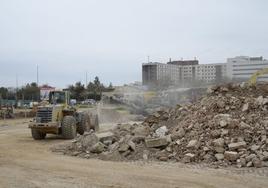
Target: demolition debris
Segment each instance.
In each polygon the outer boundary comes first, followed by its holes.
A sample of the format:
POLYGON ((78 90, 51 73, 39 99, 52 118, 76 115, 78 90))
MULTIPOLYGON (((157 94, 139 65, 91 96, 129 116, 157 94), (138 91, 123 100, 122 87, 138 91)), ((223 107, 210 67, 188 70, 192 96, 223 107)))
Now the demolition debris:
POLYGON ((121 124, 109 132, 96 134, 88 132, 82 136, 78 136, 72 143, 63 149, 64 154, 79 156, 86 158, 97 158, 105 160, 147 160, 174 161, 188 163, 205 163, 216 166, 225 166, 234 165, 238 167, 259 167, 268 166, 268 141, 267 137, 268 133, 268 84, 259 84, 253 87, 250 87, 243 84, 226 84, 228 85, 215 86, 208 89, 207 95, 195 103, 159 111, 147 117, 143 123, 139 124, 121 124))

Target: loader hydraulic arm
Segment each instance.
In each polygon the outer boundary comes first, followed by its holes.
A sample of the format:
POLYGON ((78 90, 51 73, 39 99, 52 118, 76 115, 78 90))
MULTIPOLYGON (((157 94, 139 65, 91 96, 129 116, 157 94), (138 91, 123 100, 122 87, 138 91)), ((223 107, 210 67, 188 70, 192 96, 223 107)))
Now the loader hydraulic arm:
POLYGON ((268 68, 264 68, 264 69, 258 71, 252 75, 248 81, 248 84, 252 86, 256 85, 257 79, 259 76, 266 74, 268 74, 268 68))

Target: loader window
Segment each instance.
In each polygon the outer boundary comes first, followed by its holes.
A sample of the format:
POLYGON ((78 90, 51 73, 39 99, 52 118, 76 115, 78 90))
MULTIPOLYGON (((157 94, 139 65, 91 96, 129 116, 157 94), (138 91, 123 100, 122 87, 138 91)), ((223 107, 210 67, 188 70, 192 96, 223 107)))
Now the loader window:
POLYGON ((60 104, 65 103, 65 93, 63 92, 51 92, 49 96, 49 100, 51 104, 60 104))

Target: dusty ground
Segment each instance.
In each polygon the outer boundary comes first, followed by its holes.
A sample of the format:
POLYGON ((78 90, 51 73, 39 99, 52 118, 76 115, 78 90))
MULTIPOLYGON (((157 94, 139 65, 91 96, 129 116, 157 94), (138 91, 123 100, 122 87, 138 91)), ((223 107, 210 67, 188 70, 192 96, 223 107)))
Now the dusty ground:
POLYGON ((152 163, 144 163, 140 162, 128 163, 111 162, 96 160, 83 159, 52 153, 49 149, 52 145, 67 142, 54 136, 50 136, 48 139, 41 141, 34 141, 31 137, 30 132, 27 128, 27 120, 11 120, 7 121, 0 121, 0 187, 89 187, 175 187, 179 188, 188 187, 224 187, 228 188, 233 187, 252 187, 256 188, 261 187, 268 187, 268 169, 245 169, 241 170, 231 169, 211 169, 198 165, 198 166, 178 164, 152 163))

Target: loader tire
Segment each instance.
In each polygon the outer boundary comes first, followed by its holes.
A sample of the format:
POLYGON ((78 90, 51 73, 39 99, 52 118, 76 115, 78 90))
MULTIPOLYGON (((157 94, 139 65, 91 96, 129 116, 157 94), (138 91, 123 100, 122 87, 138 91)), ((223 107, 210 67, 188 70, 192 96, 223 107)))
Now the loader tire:
POLYGON ((86 113, 81 113, 81 120, 79 124, 78 123, 77 132, 81 135, 85 134, 84 133, 84 132, 89 131, 90 131, 90 119, 88 114, 86 113))
POLYGON ((62 134, 63 138, 67 139, 71 139, 75 138, 77 133, 76 126, 76 121, 74 117, 72 116, 66 116, 63 118, 62 125, 62 134))
POLYGON ((44 133, 36 129, 31 129, 31 133, 33 138, 36 140, 38 140, 45 139, 46 135, 46 133, 44 133))

